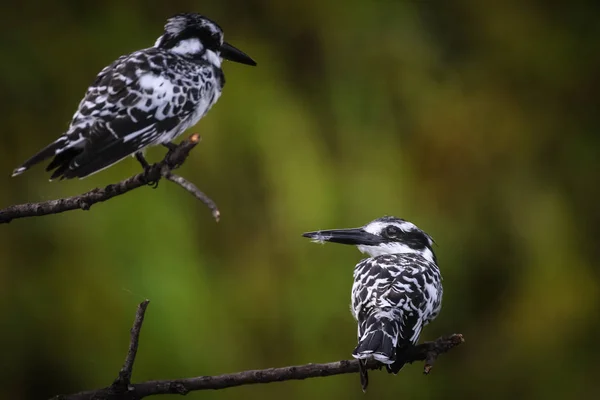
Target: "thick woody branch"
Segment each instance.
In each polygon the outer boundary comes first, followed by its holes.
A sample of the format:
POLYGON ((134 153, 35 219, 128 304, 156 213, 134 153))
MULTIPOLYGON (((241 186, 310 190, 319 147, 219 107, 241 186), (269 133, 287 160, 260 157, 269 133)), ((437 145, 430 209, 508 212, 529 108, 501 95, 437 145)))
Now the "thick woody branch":
POLYGON ((203 193, 193 184, 181 177, 173 174, 172 171, 183 164, 191 151, 200 141, 200 135, 194 134, 182 142, 165 156, 163 160, 150 166, 146 171, 138 174, 114 184, 109 185, 103 188, 97 188, 85 193, 70 197, 36 203, 28 203, 10 206, 0 211, 0 223, 8 223, 14 219, 55 214, 78 209, 89 210, 92 205, 106 201, 140 187, 156 184, 161 178, 165 178, 179 185, 203 202, 211 211, 214 218, 218 221, 220 214, 214 202, 203 193))
MULTIPOLYGON (((357 360, 345 360, 322 364, 310 364, 258 370, 253 370, 214 376, 202 376, 182 379, 150 381, 132 384, 130 380, 138 344, 140 331, 148 301, 146 300, 138 306, 136 317, 131 333, 131 341, 125 363, 114 383, 110 387, 67 395, 54 396, 54 400, 107 400, 111 399, 128 400, 137 400, 151 395, 168 394, 176 394, 185 395, 192 391, 222 389, 245 385, 278 382, 292 380, 303 380, 309 378, 322 377, 359 372, 359 365, 357 360)), ((424 373, 429 373, 437 357, 464 342, 463 336, 458 333, 447 337, 441 337, 434 341, 423 343, 413 347, 406 356, 409 362, 425 361, 424 373)), ((370 370, 379 369, 383 366, 375 361, 370 361, 365 368, 370 370)))

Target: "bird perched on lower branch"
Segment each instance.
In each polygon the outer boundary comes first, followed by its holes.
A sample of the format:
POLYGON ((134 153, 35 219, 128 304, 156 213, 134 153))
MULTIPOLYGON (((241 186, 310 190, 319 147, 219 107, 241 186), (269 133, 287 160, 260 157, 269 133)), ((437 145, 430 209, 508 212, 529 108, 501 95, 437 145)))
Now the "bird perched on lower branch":
POLYGON ((225 59, 248 65, 257 65, 250 57, 223 40, 223 30, 213 21, 196 13, 177 14, 168 20, 163 33, 156 41, 154 46, 122 56, 101 71, 82 99, 67 131, 57 139, 14 170, 13 176, 19 175, 35 164, 54 156, 46 171, 53 171, 51 179, 83 178, 110 166, 130 155, 134 155, 145 168, 149 167, 141 151, 148 146, 162 144, 172 150, 175 146, 171 141, 200 120, 220 97, 225 81, 221 63, 225 59))
POLYGON ((395 217, 385 216, 369 223, 361 228, 326 230, 305 233, 302 235, 320 243, 329 242, 356 245, 361 252, 366 253, 371 257, 358 262, 354 270, 354 279, 351 298, 351 311, 358 324, 358 344, 353 353, 353 357, 359 359, 362 389, 366 391, 368 380, 366 364, 369 359, 374 359, 384 364, 389 372, 396 374, 407 361, 404 356, 407 349, 417 343, 423 327, 436 318, 440 311, 443 291, 440 273, 432 247, 433 241, 431 237, 412 223, 395 217))

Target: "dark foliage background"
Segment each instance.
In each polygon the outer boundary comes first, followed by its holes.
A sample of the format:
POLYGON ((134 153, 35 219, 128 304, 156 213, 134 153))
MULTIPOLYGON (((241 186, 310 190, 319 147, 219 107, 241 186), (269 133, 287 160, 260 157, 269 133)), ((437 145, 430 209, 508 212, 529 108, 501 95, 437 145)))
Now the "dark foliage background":
MULTIPOLYGON (((435 238, 446 291, 442 316, 425 330, 423 340, 461 331, 468 343, 440 359, 432 376, 423 378, 420 366, 409 366, 396 377, 374 372, 367 398, 388 399, 556 399, 591 398, 600 391, 598 376, 600 217, 598 204, 600 136, 598 130, 599 51, 598 2, 573 2, 560 6, 540 1, 315 1, 278 2, 268 0, 80 2, 66 1, 1 3, 0 74, 2 133, 0 140, 0 206, 72 195, 122 179, 140 169, 132 158, 86 180, 50 183, 41 166, 13 180, 11 170, 62 132, 94 74, 118 56, 153 44, 167 16, 183 11, 202 12, 220 22, 228 39, 259 61, 257 69, 226 63, 227 86, 219 103, 195 129, 204 139, 181 171, 217 201, 224 217, 216 225, 207 210, 186 192, 164 181, 157 190, 142 189, 81 212, 16 221, 0 227, 0 398, 32 399, 110 384, 123 361, 136 303, 151 299, 133 379, 174 378, 348 358, 355 344, 355 325, 348 310, 353 265, 362 257, 353 247, 313 245, 299 235, 310 229, 357 226, 386 213, 412 220, 435 238)), ((191 394, 189 398, 349 398, 364 399, 356 375, 191 394)), ((164 150, 155 148, 148 157, 159 160, 164 150)))

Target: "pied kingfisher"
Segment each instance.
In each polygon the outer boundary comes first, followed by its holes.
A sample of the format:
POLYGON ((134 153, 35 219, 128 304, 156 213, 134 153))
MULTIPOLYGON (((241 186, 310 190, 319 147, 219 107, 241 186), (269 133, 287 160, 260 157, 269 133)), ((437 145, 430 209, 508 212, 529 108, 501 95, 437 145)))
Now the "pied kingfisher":
POLYGON ((148 146, 162 144, 171 150, 175 146, 170 142, 188 128, 196 124, 219 98, 225 81, 221 65, 223 59, 255 66, 255 62, 247 55, 224 41, 222 29, 216 23, 205 17, 194 13, 181 13, 167 20, 163 33, 156 41, 154 46, 122 56, 101 71, 87 91, 72 119, 69 128, 64 134, 14 170, 13 176, 21 174, 33 165, 54 156, 46 170, 54 170, 50 179, 83 178, 110 166, 130 155, 134 155, 145 169, 148 165, 141 151, 148 146))
POLYGON ((317 231, 302 234, 320 243, 329 242, 356 245, 361 252, 366 253, 371 257, 360 261, 354 269, 354 280, 351 297, 351 311, 358 324, 358 343, 352 355, 359 360, 362 388, 366 390, 368 378, 365 366, 368 359, 372 358, 384 364, 389 372, 396 374, 407 361, 403 356, 404 351, 418 341, 422 328, 436 318, 441 308, 442 292, 441 276, 432 247, 433 241, 431 237, 412 223, 392 216, 385 216, 369 223, 361 228, 317 231))

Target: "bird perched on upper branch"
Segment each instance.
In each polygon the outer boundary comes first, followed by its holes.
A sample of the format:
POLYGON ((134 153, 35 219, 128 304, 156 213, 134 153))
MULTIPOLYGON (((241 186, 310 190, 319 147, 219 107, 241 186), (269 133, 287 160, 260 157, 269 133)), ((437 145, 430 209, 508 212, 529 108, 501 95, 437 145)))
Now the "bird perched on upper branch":
POLYGON ((396 374, 407 361, 403 356, 406 350, 417 343, 423 327, 436 318, 440 310, 443 292, 440 273, 432 247, 433 241, 431 237, 412 223, 395 217, 387 216, 375 220, 360 228, 316 231, 303 234, 317 242, 329 242, 356 245, 361 252, 366 253, 371 257, 358 262, 354 270, 354 280, 351 297, 351 311, 358 324, 358 343, 352 355, 359 360, 362 390, 367 389, 368 381, 366 362, 370 359, 374 359, 384 364, 389 372, 396 374))
POLYGON ((201 15, 183 12, 167 20, 163 33, 156 41, 154 46, 122 56, 101 71, 87 91, 72 119, 69 127, 65 133, 14 170, 13 176, 19 175, 35 164, 54 157, 45 170, 52 171, 51 179, 83 178, 108 167, 133 154, 144 167, 149 166, 141 152, 148 146, 162 144, 170 149, 175 148, 171 141, 188 128, 196 124, 219 98, 225 81, 221 65, 223 59, 254 66, 255 62, 247 55, 224 41, 222 29, 213 21, 201 15))

